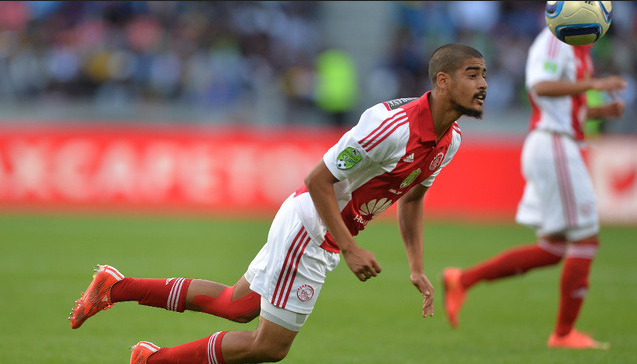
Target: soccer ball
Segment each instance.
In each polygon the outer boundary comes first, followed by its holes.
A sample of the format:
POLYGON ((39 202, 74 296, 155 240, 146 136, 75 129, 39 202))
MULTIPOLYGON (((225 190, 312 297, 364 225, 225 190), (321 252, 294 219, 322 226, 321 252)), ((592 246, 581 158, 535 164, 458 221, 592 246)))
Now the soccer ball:
POLYGON ((584 45, 593 43, 603 37, 609 28, 612 20, 612 8, 611 1, 547 1, 545 9, 545 19, 547 25, 553 34, 560 40, 568 44, 576 46, 584 45))

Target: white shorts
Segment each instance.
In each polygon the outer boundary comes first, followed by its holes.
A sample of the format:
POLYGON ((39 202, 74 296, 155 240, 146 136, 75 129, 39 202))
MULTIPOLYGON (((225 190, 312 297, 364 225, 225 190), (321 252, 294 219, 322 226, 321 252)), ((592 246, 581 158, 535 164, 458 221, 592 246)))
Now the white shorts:
POLYGON ((578 144, 570 137, 563 135, 536 130, 531 132, 526 138, 522 152, 522 170, 526 183, 523 196, 519 204, 516 216, 516 222, 535 228, 539 236, 564 233, 568 240, 575 241, 597 234, 599 230, 599 223, 595 196, 591 179, 581 154, 578 144))
POLYGON ((301 221, 293 194, 282 205, 272 223, 266 243, 250 264, 244 276, 250 284, 250 288, 269 301, 274 306, 300 314, 311 314, 325 280, 326 274, 336 268, 340 260, 340 254, 327 251, 320 247, 321 241, 317 241, 309 236, 301 221))

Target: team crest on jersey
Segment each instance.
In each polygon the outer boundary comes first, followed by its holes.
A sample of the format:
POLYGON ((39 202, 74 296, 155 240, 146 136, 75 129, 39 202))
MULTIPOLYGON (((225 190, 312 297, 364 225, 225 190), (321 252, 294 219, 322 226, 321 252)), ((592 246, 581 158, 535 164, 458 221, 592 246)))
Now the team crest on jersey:
POLYGON ((298 299, 302 302, 306 302, 310 300, 314 295, 314 289, 309 285, 303 285, 299 287, 297 291, 297 295, 298 299))
POLYGON ((401 98, 388 101, 384 102, 384 103, 389 109, 393 110, 402 106, 410 102, 419 99, 416 97, 412 97, 410 98, 401 98))
POLYGON ((432 171, 436 170, 442 163, 442 162, 444 158, 444 153, 440 152, 436 155, 436 156, 431 162, 429 168, 432 171))
POLYGON ((419 168, 410 173, 408 177, 401 183, 400 188, 404 188, 410 185, 418 176, 421 172, 421 169, 419 168))
POLYGON ((338 169, 344 170, 352 168, 356 164, 361 161, 362 157, 359 151, 353 147, 349 147, 339 153, 336 164, 338 169))

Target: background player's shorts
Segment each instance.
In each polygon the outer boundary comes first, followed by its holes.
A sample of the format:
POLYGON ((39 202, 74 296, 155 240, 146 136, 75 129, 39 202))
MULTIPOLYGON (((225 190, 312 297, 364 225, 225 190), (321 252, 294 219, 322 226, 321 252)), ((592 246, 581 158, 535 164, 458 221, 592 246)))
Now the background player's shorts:
POLYGON ((574 140, 568 136, 537 130, 531 132, 526 138, 522 152, 522 170, 526 183, 524 193, 517 212, 516 219, 518 223, 536 228, 539 236, 557 233, 565 233, 568 240, 575 241, 594 235, 599 232, 599 224, 595 197, 592 182, 578 146, 574 140))
POLYGON ((274 306, 300 314, 311 314, 327 273, 335 269, 340 260, 340 254, 329 252, 320 247, 321 242, 317 242, 310 237, 301 222, 296 203, 292 194, 282 205, 272 223, 268 236, 267 242, 250 264, 244 276, 250 284, 250 288, 269 301, 274 306))

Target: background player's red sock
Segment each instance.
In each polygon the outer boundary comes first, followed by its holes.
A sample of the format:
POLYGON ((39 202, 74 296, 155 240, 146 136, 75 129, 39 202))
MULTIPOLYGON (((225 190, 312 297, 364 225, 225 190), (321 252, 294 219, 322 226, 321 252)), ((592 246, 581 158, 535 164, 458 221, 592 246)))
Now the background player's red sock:
POLYGON ((188 343, 172 347, 162 348, 148 358, 147 364, 166 364, 170 363, 191 364, 211 363, 214 364, 225 364, 221 352, 221 342, 227 331, 218 332, 208 337, 188 343))
POLYGON ((127 277, 113 285, 111 292, 111 299, 113 302, 130 301, 138 301, 140 304, 179 312, 183 312, 185 308, 186 293, 192 279, 179 278, 161 279, 143 279, 127 277))
POLYGON ((562 244, 551 244, 541 241, 537 244, 527 245, 513 248, 505 251, 488 260, 473 266, 464 270, 460 278, 460 282, 464 288, 469 288, 482 280, 493 280, 524 273, 530 269, 557 264, 562 258, 566 250, 566 243, 562 244))
POLYGON ((598 244, 596 241, 591 244, 575 244, 570 247, 564 264, 561 278, 560 291, 560 303, 555 333, 559 336, 563 336, 569 333, 572 329, 578 316, 588 289, 589 283, 588 279, 592 262, 598 248, 598 244))

